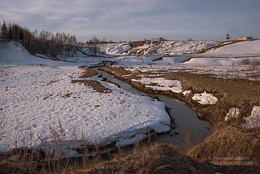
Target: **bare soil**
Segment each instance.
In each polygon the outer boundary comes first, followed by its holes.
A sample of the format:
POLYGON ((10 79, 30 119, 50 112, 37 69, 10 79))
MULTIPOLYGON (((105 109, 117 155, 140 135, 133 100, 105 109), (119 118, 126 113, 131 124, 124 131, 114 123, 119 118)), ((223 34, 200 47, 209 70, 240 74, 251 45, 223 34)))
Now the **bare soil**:
POLYGON ((83 70, 83 71, 79 77, 80 78, 86 78, 94 76, 98 74, 95 70, 82 66, 78 67, 83 70))
POLYGON ((100 82, 93 80, 72 80, 71 84, 72 83, 80 83, 93 88, 95 91, 103 93, 109 93, 113 92, 109 89, 103 86, 100 82))

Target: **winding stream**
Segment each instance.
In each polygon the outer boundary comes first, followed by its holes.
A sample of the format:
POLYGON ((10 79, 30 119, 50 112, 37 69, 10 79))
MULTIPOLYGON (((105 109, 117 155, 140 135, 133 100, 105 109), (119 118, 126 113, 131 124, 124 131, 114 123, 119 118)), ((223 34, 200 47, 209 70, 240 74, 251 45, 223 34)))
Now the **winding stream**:
MULTIPOLYGON (((170 111, 168 112, 172 119, 173 120, 172 127, 177 127, 173 129, 168 134, 164 134, 157 136, 156 141, 158 142, 171 143, 181 145, 183 145, 185 140, 184 136, 188 134, 191 138, 192 141, 201 141, 211 134, 209 123, 205 121, 198 118, 196 112, 189 107, 185 104, 179 101, 173 99, 166 96, 159 95, 158 97, 160 101, 162 101, 168 109, 170 111)), ((97 71, 102 75, 102 77, 107 79, 118 85, 123 89, 129 92, 140 95, 144 95, 145 93, 134 88, 130 85, 128 83, 124 82, 105 72, 97 69, 97 68, 94 69, 97 71)))

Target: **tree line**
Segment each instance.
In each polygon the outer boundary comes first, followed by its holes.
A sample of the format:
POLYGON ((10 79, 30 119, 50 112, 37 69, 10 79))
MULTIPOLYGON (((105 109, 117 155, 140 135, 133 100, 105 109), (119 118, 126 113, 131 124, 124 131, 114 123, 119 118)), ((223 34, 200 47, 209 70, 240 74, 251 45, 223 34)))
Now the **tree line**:
POLYGON ((39 53, 45 55, 53 57, 62 56, 68 56, 68 57, 72 56, 75 51, 75 47, 77 43, 76 37, 73 35, 62 32, 53 33, 49 31, 43 31, 45 30, 38 32, 37 30, 33 31, 33 32, 26 28, 20 26, 20 25, 12 23, 6 23, 4 20, 3 23, 0 23, 0 39, 8 41, 20 41, 29 52, 33 54, 35 53, 39 53))

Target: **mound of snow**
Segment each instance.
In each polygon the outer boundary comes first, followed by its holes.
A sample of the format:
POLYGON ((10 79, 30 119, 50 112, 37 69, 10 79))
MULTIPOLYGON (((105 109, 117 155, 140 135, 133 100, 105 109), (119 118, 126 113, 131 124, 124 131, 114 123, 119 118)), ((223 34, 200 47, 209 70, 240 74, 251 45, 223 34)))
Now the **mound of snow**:
POLYGON ((108 54, 115 54, 116 55, 124 53, 130 49, 132 47, 128 44, 121 44, 121 45, 113 47, 108 51, 108 54))
POLYGON ((192 99, 203 105, 209 105, 207 104, 212 105, 213 105, 217 103, 218 102, 218 98, 217 98, 211 94, 207 93, 206 92, 205 90, 203 93, 199 94, 194 94, 194 97, 193 95, 192 99))
POLYGON ((162 47, 162 45, 157 45, 159 46, 152 47, 147 50, 144 54, 145 55, 147 55, 156 50, 162 47))
POLYGON ((259 128, 260 126, 260 106, 254 106, 252 110, 251 115, 249 117, 245 118, 246 122, 247 123, 243 124, 244 127, 249 128, 259 128))
POLYGON ((245 41, 229 45, 221 47, 217 49, 209 51, 203 54, 205 54, 209 55, 209 54, 213 55, 215 54, 219 55, 224 54, 230 55, 229 54, 239 55, 237 54, 245 55, 260 54, 260 40, 256 40, 252 41, 245 41))
POLYGON ((138 80, 134 79, 131 80, 134 81, 139 82, 146 85, 145 86, 153 89, 154 90, 168 91, 168 90, 172 91, 176 93, 178 93, 182 92, 182 86, 181 81, 177 80, 168 80, 164 78, 158 77, 160 78, 142 78, 138 80), (154 85, 155 83, 157 85, 154 85), (151 85, 152 83, 153 85, 151 85))
POLYGON ((193 92, 190 90, 186 90, 181 93, 185 96, 191 94, 193 92))
POLYGON ((0 52, 0 62, 3 63, 10 63, 27 64, 29 63, 34 64, 38 64, 40 58, 33 56, 28 52, 20 42, 12 41, 8 42, 4 41, 1 41, 0 52))
POLYGON ((226 114, 225 121, 228 121, 233 118, 238 118, 240 114, 240 112, 238 108, 232 108, 228 110, 230 111, 226 114))

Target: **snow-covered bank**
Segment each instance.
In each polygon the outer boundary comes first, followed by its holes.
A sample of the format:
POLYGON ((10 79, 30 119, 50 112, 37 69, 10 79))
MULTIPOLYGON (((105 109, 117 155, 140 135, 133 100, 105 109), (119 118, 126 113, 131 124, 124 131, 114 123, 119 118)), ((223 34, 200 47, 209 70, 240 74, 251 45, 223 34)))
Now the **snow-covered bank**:
POLYGON ((243 124, 244 127, 249 128, 259 128, 260 126, 260 106, 254 106, 251 112, 251 115, 250 116, 245 118, 246 122, 247 123, 243 124))
POLYGON ((94 90, 92 88, 79 83, 71 83, 72 79, 77 79, 82 70, 77 67, 83 63, 68 63, 42 59, 31 55, 19 45, 15 46, 15 43, 10 43, 1 50, 0 60, 1 64, 0 89, 1 94, 0 105, 1 120, 0 125, 0 151, 4 152, 16 147, 26 146, 31 147, 40 147, 44 144, 51 145, 53 139, 51 134, 52 130, 56 130, 64 144, 64 151, 68 151, 70 146, 77 145, 83 142, 79 141, 83 135, 88 144, 98 143, 105 145, 116 141, 121 146, 140 138, 145 138, 147 133, 152 129, 159 133, 165 132, 170 130, 170 116, 166 113, 164 104, 160 102, 147 97, 135 95, 119 88, 115 85, 100 81, 98 77, 91 78, 97 80, 104 86, 112 91, 111 93, 101 93, 94 90), (79 142, 74 145, 73 142, 79 142))
POLYGON ((176 41, 172 40, 174 41, 162 41, 159 43, 152 43, 149 41, 143 42, 145 41, 139 41, 138 46, 132 46, 131 42, 127 43, 118 43, 104 44, 100 44, 99 46, 102 52, 105 52, 106 54, 125 55, 158 55, 156 54, 163 55, 181 55, 185 54, 196 53, 204 49, 214 45, 218 43, 215 41, 176 41))
POLYGON ((1 151, 11 150, 9 149, 16 146, 13 144, 17 141, 17 147, 26 146, 35 147, 41 144, 39 137, 45 141, 51 141, 51 137, 49 129, 50 126, 58 131, 60 129, 59 124, 60 120, 65 134, 64 140, 70 140, 75 129, 79 139, 83 133, 87 142, 92 143, 96 142, 105 144, 113 142, 120 138, 123 139, 131 138, 136 134, 147 134, 148 128, 154 129, 158 132, 163 132, 169 130, 170 119, 164 109, 164 105, 160 102, 151 100, 150 98, 134 95, 118 88, 114 85, 108 84, 103 84, 114 91, 108 94, 99 93, 94 91, 88 87, 78 84, 72 84, 70 76, 79 72, 73 67, 54 67, 19 65, 21 66, 8 66, 5 72, 6 76, 1 78, 1 108, 2 117, 1 128, 1 151))
POLYGON ((215 49, 216 50, 211 50, 203 54, 208 55, 260 55, 260 40, 255 40, 253 41, 245 41, 237 43, 236 43, 215 49))

